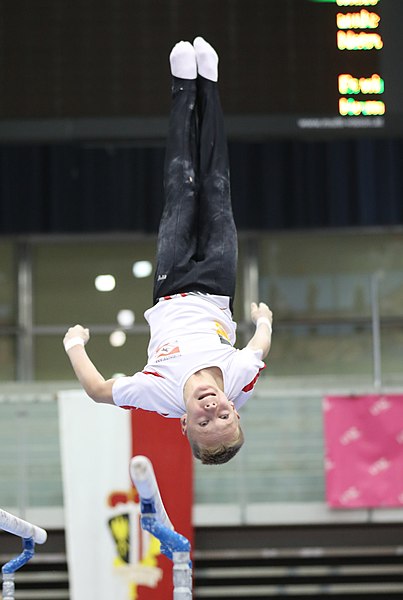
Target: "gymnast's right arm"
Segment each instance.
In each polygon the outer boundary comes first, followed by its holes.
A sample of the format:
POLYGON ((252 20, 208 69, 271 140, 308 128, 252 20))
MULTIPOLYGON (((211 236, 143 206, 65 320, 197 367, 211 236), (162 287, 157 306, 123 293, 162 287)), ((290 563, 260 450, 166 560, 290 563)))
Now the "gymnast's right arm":
POLYGON ((115 379, 106 380, 98 371, 88 356, 84 347, 89 339, 89 330, 80 325, 76 325, 68 330, 64 338, 63 343, 77 378, 81 384, 88 396, 96 402, 103 403, 114 404, 112 393, 112 389, 115 379))

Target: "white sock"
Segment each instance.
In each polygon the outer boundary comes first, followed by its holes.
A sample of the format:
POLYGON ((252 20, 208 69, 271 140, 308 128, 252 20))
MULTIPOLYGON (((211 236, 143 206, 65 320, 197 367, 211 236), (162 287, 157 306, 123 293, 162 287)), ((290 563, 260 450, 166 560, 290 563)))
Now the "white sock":
POLYGON ((171 72, 173 76, 184 79, 196 79, 197 75, 197 68, 195 52, 194 48, 190 42, 182 41, 175 45, 170 54, 170 58, 171 72))
POLYGON ((217 82, 218 80, 218 55, 212 46, 201 37, 196 37, 193 44, 196 53, 197 69, 199 74, 209 80, 217 82))

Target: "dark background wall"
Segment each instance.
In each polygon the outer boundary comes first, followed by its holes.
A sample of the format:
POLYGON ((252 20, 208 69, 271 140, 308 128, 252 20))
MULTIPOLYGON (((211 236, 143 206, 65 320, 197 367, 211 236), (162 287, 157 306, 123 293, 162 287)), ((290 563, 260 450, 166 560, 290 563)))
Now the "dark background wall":
MULTIPOLYGON (((239 229, 301 228, 394 225, 403 224, 403 139, 377 140, 360 139, 333 141, 274 140, 263 143, 231 143, 232 192, 235 218, 239 229)), ((0 229, 2 233, 113 232, 125 231, 156 232, 162 207, 162 177, 164 148, 89 147, 73 145, 15 145, 0 147, 0 229)))

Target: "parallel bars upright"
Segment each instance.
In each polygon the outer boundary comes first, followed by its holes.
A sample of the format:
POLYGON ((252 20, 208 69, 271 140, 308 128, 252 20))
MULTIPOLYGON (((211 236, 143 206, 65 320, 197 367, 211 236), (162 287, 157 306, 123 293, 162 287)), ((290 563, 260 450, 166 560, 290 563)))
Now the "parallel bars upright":
POLYGON ((143 529, 148 531, 161 542, 161 552, 173 561, 173 573, 174 593, 173 600, 192 600, 192 568, 190 560, 190 542, 186 537, 176 532, 164 508, 152 464, 147 457, 138 455, 132 458, 130 464, 130 475, 140 497, 141 507, 141 524, 143 529))
POLYGON ((43 529, 19 518, 0 508, 0 529, 22 538, 23 544, 23 550, 21 554, 13 558, 2 567, 2 600, 14 600, 15 596, 15 572, 23 566, 33 557, 35 550, 35 543, 41 544, 45 543, 47 536, 47 532, 43 529))

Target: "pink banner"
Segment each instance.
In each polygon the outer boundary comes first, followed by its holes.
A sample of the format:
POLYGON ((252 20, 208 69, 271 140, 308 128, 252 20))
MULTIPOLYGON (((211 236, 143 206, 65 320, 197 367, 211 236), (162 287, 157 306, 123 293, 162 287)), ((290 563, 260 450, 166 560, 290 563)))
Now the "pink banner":
POLYGON ((326 499, 329 506, 341 508, 398 507, 403 505, 403 395, 386 395, 346 396, 328 396, 323 401, 324 419, 326 487, 326 499))

